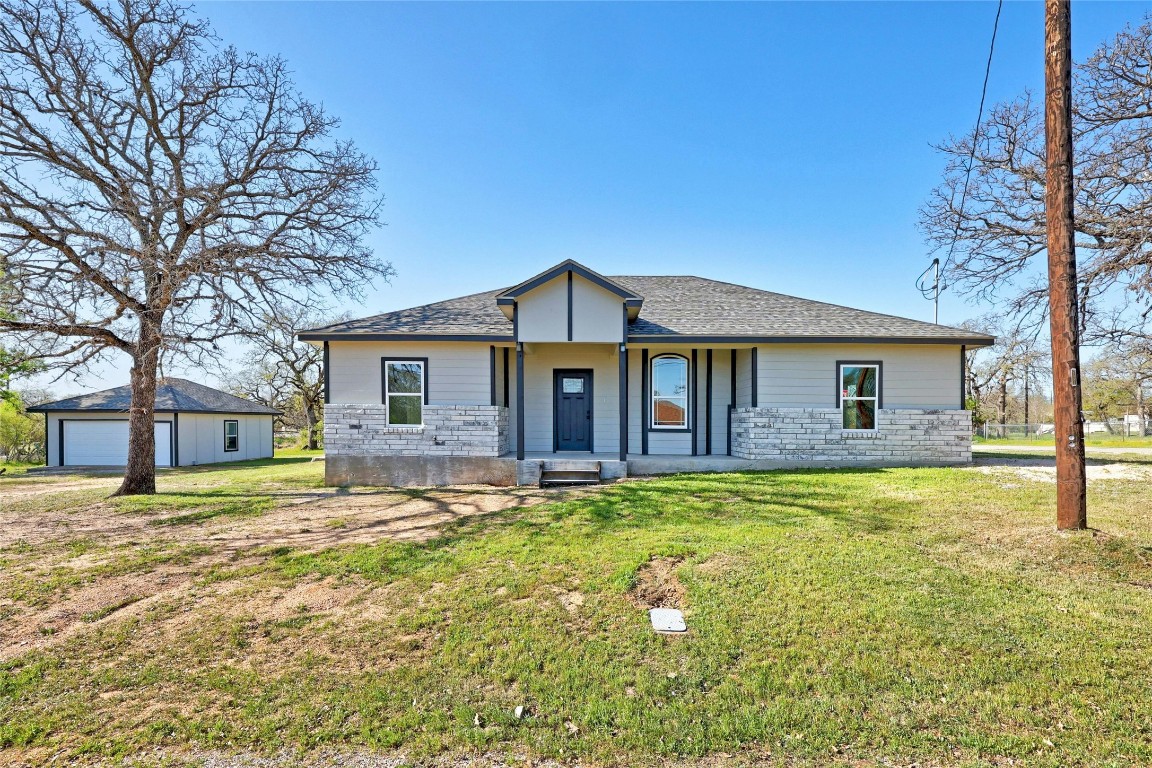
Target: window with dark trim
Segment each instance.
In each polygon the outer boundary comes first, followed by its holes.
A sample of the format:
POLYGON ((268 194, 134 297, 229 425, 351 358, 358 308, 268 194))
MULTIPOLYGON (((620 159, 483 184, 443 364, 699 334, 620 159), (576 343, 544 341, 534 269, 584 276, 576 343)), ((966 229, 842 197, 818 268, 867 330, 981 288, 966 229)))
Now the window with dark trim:
POLYGON ((231 452, 238 451, 239 447, 239 441, 238 420, 224 420, 224 452, 231 452))
POLYGON ((651 429, 686 429, 689 425, 689 363, 686 357, 674 354, 664 354, 653 357, 650 363, 651 373, 651 429))
POLYGON ((879 404, 880 380, 880 365, 876 363, 839 363, 839 387, 843 429, 848 430, 875 431, 876 427, 876 417, 879 404))
POLYGON ((384 366, 384 394, 389 426, 422 426, 422 407, 425 403, 425 365, 423 361, 411 360, 386 360, 384 366))

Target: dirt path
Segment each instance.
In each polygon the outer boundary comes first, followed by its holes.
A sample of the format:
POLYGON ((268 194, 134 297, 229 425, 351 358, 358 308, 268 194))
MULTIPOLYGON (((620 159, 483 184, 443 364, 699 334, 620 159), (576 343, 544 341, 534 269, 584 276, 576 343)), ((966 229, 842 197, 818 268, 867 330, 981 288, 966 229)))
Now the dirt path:
MULTIPOLYGON (((0 596, 0 660, 59 643, 84 629, 143 612, 162 601, 186 600, 195 582, 214 566, 255 564, 263 560, 273 548, 286 547, 301 553, 350 544, 369 544, 383 540, 418 542, 428 540, 459 521, 569 497, 576 491, 478 486, 453 488, 365 490, 329 488, 275 492, 276 506, 266 513, 249 517, 223 517, 192 524, 156 526, 157 515, 123 513, 102 500, 87 499, 64 511, 22 515, 0 510, 0 545, 8 572, 3 581, 6 592, 37 589, 36 584, 63 576, 76 582, 45 593, 45 600, 0 596), (129 558, 140 558, 142 552, 155 559, 137 567, 129 558), (68 550, 67 542, 84 542, 79 553, 68 550)), ((115 488, 116 477, 11 488, 27 495, 115 488)), ((315 607, 328 613, 345 603, 329 588, 315 607)), ((272 591, 261 597, 269 610, 284 602, 285 596, 272 591)), ((212 599, 228 587, 195 590, 199 599, 212 599)), ((311 599, 300 595, 287 598, 290 602, 311 599)))
MULTIPOLYGON (((964 469, 986 474, 1003 475, 1026 480, 1056 483, 1055 456, 1039 455, 1027 458, 976 454, 972 466, 964 469)), ((1086 464, 1086 478, 1089 483, 1105 480, 1152 480, 1152 465, 1143 463, 1120 462, 1089 458, 1086 464)))

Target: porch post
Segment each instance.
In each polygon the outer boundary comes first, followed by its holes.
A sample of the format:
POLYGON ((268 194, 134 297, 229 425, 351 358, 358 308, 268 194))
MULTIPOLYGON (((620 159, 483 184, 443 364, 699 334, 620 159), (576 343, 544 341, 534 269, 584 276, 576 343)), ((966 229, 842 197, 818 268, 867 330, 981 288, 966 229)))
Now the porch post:
POLYGON ((490 405, 497 406, 496 362, 496 348, 494 344, 490 346, 489 366, 490 400, 490 405))
POLYGON ((712 423, 713 377, 713 350, 710 348, 706 350, 706 387, 705 410, 706 418, 705 451, 705 455, 712 455, 712 423))
POLYGON ((641 350, 642 357, 641 362, 641 436, 642 454, 647 455, 649 451, 648 438, 649 410, 649 351, 646 347, 641 350))
POLYGON ((524 440, 525 424, 524 401, 524 351, 522 342, 516 342, 516 383, 517 387, 516 398, 517 413, 516 420, 517 448, 517 459, 522 461, 525 457, 525 447, 524 440))
POLYGON ((758 407, 758 347, 752 347, 751 352, 751 407, 755 408, 758 407))
POLYGON ((730 355, 730 390, 729 403, 727 417, 727 436, 726 449, 727 455, 732 456, 732 430, 733 412, 736 407, 737 391, 737 349, 732 349, 730 355))
POLYGON ((691 455, 696 457, 699 453, 698 436, 699 410, 698 405, 698 350, 694 348, 691 352, 691 382, 689 390, 691 415, 690 426, 690 433, 692 445, 691 455))
POLYGON ((622 343, 619 348, 619 461, 627 461, 628 443, 628 393, 627 389, 628 365, 628 352, 626 344, 622 343))

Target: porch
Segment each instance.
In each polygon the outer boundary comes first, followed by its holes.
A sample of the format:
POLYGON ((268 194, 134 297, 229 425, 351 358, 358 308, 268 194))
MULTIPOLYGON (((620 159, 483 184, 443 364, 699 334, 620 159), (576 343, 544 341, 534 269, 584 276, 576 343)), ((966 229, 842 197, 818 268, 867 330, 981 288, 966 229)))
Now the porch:
POLYGON ((575 458, 612 455, 613 460, 623 462, 642 457, 703 457, 730 458, 733 453, 733 408, 756 406, 755 377, 757 349, 750 346, 701 347, 662 345, 524 342, 503 348, 492 347, 492 403, 505 405, 509 412, 508 450, 521 460, 547 456, 575 458))

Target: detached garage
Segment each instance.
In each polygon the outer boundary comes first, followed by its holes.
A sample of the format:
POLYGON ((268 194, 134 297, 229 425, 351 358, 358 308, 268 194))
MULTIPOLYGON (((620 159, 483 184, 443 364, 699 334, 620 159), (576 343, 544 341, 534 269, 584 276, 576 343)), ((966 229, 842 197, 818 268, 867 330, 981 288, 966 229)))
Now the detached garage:
MULTIPOLYGON (((281 411, 183 379, 168 377, 159 382, 155 403, 155 460, 158 467, 196 465, 273 457, 273 419, 281 411)), ((122 466, 126 464, 128 447, 128 414, 131 394, 129 385, 31 407, 30 411, 44 412, 46 419, 48 466, 122 466)))

